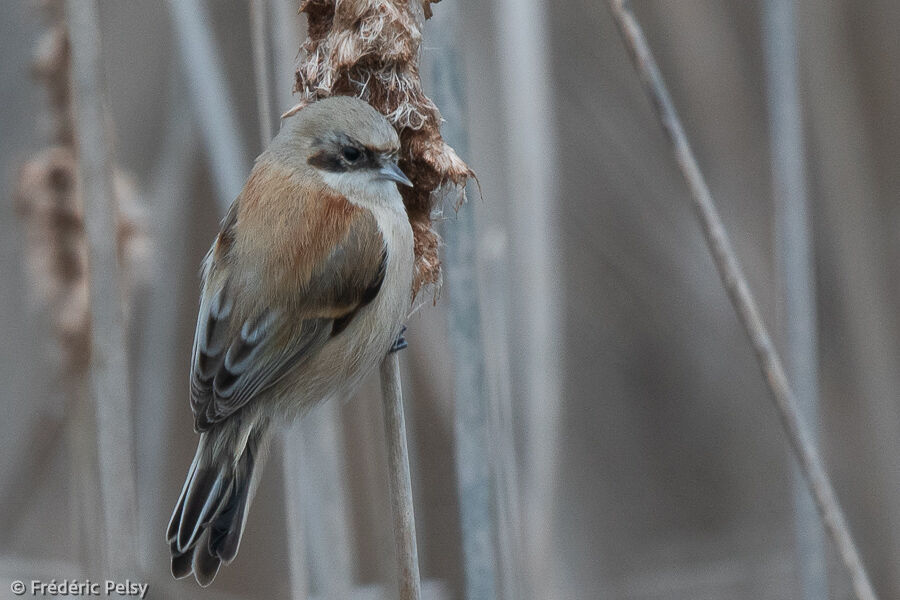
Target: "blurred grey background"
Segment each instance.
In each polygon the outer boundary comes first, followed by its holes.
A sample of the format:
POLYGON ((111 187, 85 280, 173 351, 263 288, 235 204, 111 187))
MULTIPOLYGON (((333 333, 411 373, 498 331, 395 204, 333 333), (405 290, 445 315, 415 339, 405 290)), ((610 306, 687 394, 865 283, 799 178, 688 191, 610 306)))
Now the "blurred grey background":
MULTIPOLYGON (((430 37, 454 14, 468 148, 463 156, 478 174, 484 197, 469 196, 478 234, 479 295, 488 375, 512 401, 523 531, 544 530, 548 598, 683 599, 801 598, 795 548, 792 481, 787 444, 757 365, 714 270, 679 173, 604 2, 444 1, 425 31, 425 91, 430 92, 429 60, 445 51, 430 37), (544 349, 534 335, 534 302, 546 303, 555 336, 544 349), (535 525, 528 498, 546 472, 546 507, 535 525), (523 261, 538 242, 546 250, 538 278, 523 261), (534 452, 550 462, 550 471, 529 471, 534 452), (544 414, 533 409, 539 391, 549 391, 544 414), (559 425, 536 433, 534 421, 559 425)), ((900 455, 898 279, 900 263, 900 78, 900 4, 885 0, 797 2, 801 78, 820 336, 821 442, 830 473, 881 597, 900 598, 900 455)), ((169 5, 159 0, 100 1, 103 56, 118 165, 134 177, 151 241, 150 271, 130 313, 141 574, 153 598, 289 598, 287 514, 281 460, 271 461, 251 513, 241 554, 205 592, 189 581, 171 582, 163 530, 195 449, 186 386, 197 298, 199 262, 215 233, 221 206, 191 95, 196 85, 178 52, 169 5)), ((65 427, 64 397, 49 321, 33 294, 24 265, 22 227, 11 200, 17 169, 47 142, 46 93, 28 75, 34 47, 45 27, 32 2, 10 0, 0 20, 0 383, 0 569, 5 580, 79 576, 82 558, 73 523, 69 456, 54 423, 65 427)), ((760 3, 731 0, 634 1, 769 326, 777 323, 772 194, 760 3)), ((446 291, 432 304, 430 295, 409 323, 409 348, 402 356, 422 573, 435 597, 462 598, 464 582, 453 444, 453 359, 447 347, 446 291)), ((340 503, 353 585, 390 585, 392 540, 377 384, 352 401, 317 413, 313 421, 337 412, 338 431, 330 439, 340 503)), ((203 3, 236 118, 243 179, 260 147, 247 5, 225 0, 203 3)), ((274 34, 275 108, 287 110, 296 45, 287 50, 274 34)), ((271 0, 272 29, 287 27, 301 40, 303 23, 292 2, 271 0)), ((847 580, 828 544, 829 584, 833 598, 850 598, 847 580)), ((329 572, 309 540, 306 551, 313 575, 329 572)), ((306 505, 305 517, 312 541, 318 519, 306 505)), ((318 463, 306 461, 315 497, 318 463)), ((322 429, 307 423, 305 444, 322 429)))

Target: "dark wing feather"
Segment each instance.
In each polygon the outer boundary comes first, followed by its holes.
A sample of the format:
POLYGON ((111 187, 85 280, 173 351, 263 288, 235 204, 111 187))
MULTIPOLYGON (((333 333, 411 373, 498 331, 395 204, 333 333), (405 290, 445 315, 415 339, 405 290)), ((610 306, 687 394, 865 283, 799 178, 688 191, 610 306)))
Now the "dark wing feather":
MULTIPOLYGON (((313 270, 308 282, 298 286, 290 313, 285 307, 269 306, 251 315, 238 315, 236 296, 251 291, 238 289, 238 282, 247 278, 223 277, 220 287, 213 293, 205 293, 200 309, 194 342, 191 377, 191 405, 197 430, 202 431, 230 416, 277 382, 329 339, 343 331, 361 308, 376 298, 384 279, 387 259, 383 238, 370 212, 361 210, 331 254, 313 270)), ((221 241, 234 235, 224 229, 208 258, 204 277, 208 286, 221 262, 228 263, 227 249, 221 247, 221 241)))

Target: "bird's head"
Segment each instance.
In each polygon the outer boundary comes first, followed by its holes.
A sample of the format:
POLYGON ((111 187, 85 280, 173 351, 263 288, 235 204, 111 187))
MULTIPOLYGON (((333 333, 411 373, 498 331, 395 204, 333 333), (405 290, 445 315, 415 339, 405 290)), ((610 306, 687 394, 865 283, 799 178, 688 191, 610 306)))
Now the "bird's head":
POLYGON ((287 119, 270 149, 280 160, 313 169, 336 192, 349 197, 388 195, 394 197, 395 183, 408 186, 413 184, 397 165, 400 144, 398 134, 385 117, 364 101, 349 96, 335 96, 312 103, 287 119))

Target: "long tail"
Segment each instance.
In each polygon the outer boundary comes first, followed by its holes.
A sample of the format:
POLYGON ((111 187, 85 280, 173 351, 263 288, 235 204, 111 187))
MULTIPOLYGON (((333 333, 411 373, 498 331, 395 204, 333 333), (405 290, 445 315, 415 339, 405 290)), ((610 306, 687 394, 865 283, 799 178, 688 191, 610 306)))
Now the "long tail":
POLYGON ((167 530, 167 541, 170 546, 173 576, 180 579, 193 573, 198 583, 205 588, 213 581, 222 563, 228 564, 235 558, 246 521, 248 508, 258 483, 268 441, 267 424, 259 423, 247 433, 230 420, 202 434, 197 451, 167 530))

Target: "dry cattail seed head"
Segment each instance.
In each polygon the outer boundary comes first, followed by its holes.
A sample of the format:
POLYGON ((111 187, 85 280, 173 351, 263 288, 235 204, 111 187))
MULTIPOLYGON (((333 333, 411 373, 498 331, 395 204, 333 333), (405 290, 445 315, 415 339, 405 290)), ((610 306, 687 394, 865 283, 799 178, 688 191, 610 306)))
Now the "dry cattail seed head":
POLYGON ((301 102, 286 114, 292 114, 311 102, 333 95, 353 95, 364 99, 386 116, 399 132, 401 141, 400 167, 414 183, 416 187, 401 190, 415 237, 416 273, 412 291, 414 295, 425 285, 440 283, 439 239, 433 227, 432 216, 439 194, 434 193, 448 184, 462 189, 473 172, 442 139, 440 132, 441 117, 436 105, 422 92, 418 63, 424 21, 431 13, 429 0, 383 0, 376 2, 365 0, 305 0, 300 8, 308 17, 308 38, 301 48, 302 56, 296 75, 295 89, 301 102))

